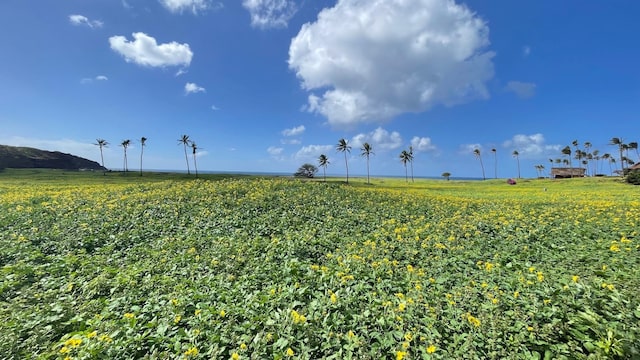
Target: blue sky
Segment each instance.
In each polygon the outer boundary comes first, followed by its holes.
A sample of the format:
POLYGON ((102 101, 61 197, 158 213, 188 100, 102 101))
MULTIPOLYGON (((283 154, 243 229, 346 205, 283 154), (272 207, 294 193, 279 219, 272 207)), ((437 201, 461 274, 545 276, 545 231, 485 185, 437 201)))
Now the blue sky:
POLYGON ((185 133, 198 144, 198 169, 214 171, 256 171, 293 173, 303 162, 315 163, 322 152, 330 158, 328 174, 344 174, 344 158, 334 148, 340 138, 346 138, 353 147, 349 158, 350 174, 366 174, 366 164, 358 149, 364 141, 371 143, 375 153, 371 160, 371 175, 405 175, 398 154, 412 145, 415 153, 414 168, 416 176, 439 176, 445 171, 461 177, 481 177, 480 164, 471 151, 480 148, 487 177, 495 176, 493 147, 496 151, 498 177, 517 177, 517 164, 511 152, 519 151, 522 177, 536 176, 535 164, 550 166, 549 159, 561 158, 560 149, 575 140, 593 143, 592 150, 615 154, 617 149, 607 144, 612 137, 622 137, 625 142, 640 141, 640 48, 638 44, 640 3, 626 0, 509 1, 383 0, 294 1, 288 0, 94 0, 37 1, 7 0, 0 2, 0 143, 67 152, 100 161, 96 138, 108 140, 104 165, 115 170, 123 167, 122 140, 131 139, 129 168, 138 169, 139 138, 147 137, 145 169, 186 169, 184 154, 177 141, 185 133))

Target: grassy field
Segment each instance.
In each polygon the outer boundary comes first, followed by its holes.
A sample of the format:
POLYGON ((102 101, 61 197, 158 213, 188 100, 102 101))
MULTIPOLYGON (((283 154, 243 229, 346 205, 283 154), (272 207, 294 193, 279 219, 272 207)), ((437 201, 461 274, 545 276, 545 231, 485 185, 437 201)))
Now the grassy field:
POLYGON ((512 187, 503 180, 469 181, 374 179, 370 185, 362 179, 352 179, 347 187, 340 179, 304 181, 291 179, 204 175, 199 179, 177 174, 78 173, 40 170, 0 171, 0 319, 0 358, 77 359, 289 359, 563 359, 620 359, 640 357, 640 201, 637 188, 615 179, 522 180, 512 187))

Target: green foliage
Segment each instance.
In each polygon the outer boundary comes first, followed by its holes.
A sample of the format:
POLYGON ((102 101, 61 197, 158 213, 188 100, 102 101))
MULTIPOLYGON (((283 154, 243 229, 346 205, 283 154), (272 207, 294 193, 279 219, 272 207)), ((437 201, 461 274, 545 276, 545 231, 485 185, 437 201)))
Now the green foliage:
POLYGON ((640 185, 640 170, 632 170, 627 173, 626 178, 627 183, 635 185, 640 185))
POLYGON ((304 163, 294 174, 294 176, 297 177, 313 178, 319 169, 314 165, 309 163, 304 163))
POLYGON ((105 176, 95 174, 94 179, 115 182, 103 184, 85 177, 47 181, 0 180, 0 190, 0 358, 85 359, 155 358, 240 359, 329 358, 339 359, 418 358, 452 359, 519 358, 636 358, 640 356, 639 244, 640 205, 635 199, 635 189, 606 179, 570 179, 566 181, 523 181, 511 188, 502 181, 471 182, 420 181, 406 186, 403 179, 374 181, 372 186, 341 186, 337 183, 301 182, 284 179, 222 179, 217 181, 105 176))

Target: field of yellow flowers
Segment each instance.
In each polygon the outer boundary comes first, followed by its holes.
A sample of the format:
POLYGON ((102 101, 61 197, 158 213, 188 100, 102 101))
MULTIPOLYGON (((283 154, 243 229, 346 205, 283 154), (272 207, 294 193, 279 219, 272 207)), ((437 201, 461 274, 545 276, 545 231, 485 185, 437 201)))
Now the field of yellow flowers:
POLYGON ((637 188, 610 179, 540 180, 519 182, 515 187, 502 182, 471 182, 375 180, 373 185, 279 179, 247 178, 143 181, 133 176, 125 181, 105 181, 97 173, 93 180, 11 181, 0 179, 0 358, 79 359, 381 359, 525 359, 640 358, 640 205, 637 188))

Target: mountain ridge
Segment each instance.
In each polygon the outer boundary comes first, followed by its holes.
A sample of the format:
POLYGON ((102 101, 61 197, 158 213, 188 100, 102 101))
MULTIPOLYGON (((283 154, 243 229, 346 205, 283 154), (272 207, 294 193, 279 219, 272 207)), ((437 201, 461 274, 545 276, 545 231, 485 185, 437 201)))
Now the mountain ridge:
POLYGON ((44 168, 68 170, 107 170, 97 162, 74 155, 57 151, 50 151, 27 147, 21 147, 5 145, 0 145, 0 169, 9 168, 44 168))

